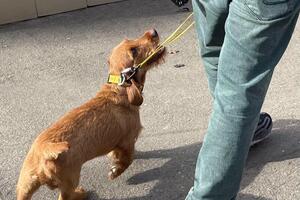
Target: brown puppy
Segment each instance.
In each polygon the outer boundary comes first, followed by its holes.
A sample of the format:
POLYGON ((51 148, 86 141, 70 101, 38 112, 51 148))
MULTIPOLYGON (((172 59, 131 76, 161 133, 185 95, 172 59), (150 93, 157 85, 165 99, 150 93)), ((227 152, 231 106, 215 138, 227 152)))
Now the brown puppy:
MULTIPOLYGON (((85 191, 78 187, 80 176, 81 167, 87 161, 99 156, 109 154, 113 164, 108 174, 110 179, 114 179, 124 172, 132 162, 133 158, 135 143, 142 128, 139 113, 139 107, 143 101, 141 93, 145 80, 146 71, 163 59, 164 49, 149 61, 136 73, 131 81, 126 87, 115 84, 105 84, 96 96, 84 104, 67 113, 55 123, 45 130, 37 137, 25 159, 20 175, 17 186, 17 200, 29 200, 37 189, 42 185, 46 185, 53 189, 58 187, 60 191, 59 200, 80 200, 85 198, 85 191)), ((156 30, 149 30, 142 37, 135 40, 125 40, 113 49, 112 53, 109 59, 109 70, 110 74, 119 75, 123 69, 129 68, 140 63, 155 50, 159 42, 159 38, 156 30)))

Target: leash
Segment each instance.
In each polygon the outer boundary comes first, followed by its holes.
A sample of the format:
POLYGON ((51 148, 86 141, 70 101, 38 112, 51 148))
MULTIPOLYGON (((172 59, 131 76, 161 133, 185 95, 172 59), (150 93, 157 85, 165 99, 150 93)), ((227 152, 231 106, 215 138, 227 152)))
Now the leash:
POLYGON ((189 21, 193 15, 193 13, 189 15, 179 26, 165 41, 158 45, 158 46, 155 51, 146 58, 143 62, 136 66, 136 68, 140 68, 141 67, 155 55, 163 48, 165 47, 163 46, 169 45, 173 43, 180 38, 193 26, 195 22, 193 20, 190 24, 189 21))
POLYGON ((149 60, 159 52, 167 45, 169 45, 173 43, 182 37, 195 23, 192 19, 193 13, 192 13, 182 22, 174 32, 170 34, 170 36, 161 43, 158 46, 154 51, 154 52, 149 55, 145 60, 136 66, 129 68, 124 69, 121 73, 120 75, 109 75, 108 80, 107 82, 117 84, 122 86, 123 85, 127 82, 131 80, 138 70, 138 69, 143 67, 149 60))

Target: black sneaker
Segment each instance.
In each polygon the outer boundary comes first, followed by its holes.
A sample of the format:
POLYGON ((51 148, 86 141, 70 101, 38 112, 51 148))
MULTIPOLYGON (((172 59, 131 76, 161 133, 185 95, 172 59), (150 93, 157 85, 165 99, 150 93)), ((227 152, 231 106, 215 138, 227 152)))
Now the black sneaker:
POLYGON ((252 146, 264 140, 270 136, 272 128, 272 124, 273 125, 271 116, 267 113, 260 113, 259 121, 257 127, 253 136, 253 138, 250 146, 252 146))
POLYGON ((188 0, 172 0, 173 3, 179 7, 181 7, 187 3, 188 3, 188 0))

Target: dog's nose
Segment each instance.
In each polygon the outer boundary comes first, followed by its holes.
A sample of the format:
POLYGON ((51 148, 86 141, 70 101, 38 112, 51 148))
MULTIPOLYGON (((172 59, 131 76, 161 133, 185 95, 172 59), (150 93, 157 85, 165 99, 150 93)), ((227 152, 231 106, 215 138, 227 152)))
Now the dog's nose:
POLYGON ((154 38, 158 37, 158 34, 156 30, 154 29, 153 29, 149 31, 150 35, 154 38))

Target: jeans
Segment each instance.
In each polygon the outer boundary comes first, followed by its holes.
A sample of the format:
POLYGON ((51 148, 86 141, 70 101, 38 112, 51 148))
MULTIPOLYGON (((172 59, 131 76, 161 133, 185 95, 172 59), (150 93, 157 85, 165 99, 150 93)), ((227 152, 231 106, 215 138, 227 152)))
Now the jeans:
POLYGON ((196 166, 194 185, 185 200, 234 200, 239 190, 243 170, 249 149, 250 143, 257 124, 260 111, 275 67, 282 56, 289 42, 299 15, 300 5, 300 0, 193 0, 193 6, 200 48, 200 52, 208 80, 210 91, 213 97, 213 108, 208 127, 198 158, 196 166))

